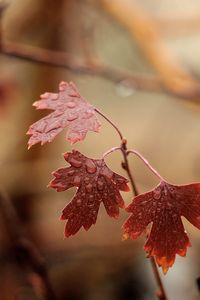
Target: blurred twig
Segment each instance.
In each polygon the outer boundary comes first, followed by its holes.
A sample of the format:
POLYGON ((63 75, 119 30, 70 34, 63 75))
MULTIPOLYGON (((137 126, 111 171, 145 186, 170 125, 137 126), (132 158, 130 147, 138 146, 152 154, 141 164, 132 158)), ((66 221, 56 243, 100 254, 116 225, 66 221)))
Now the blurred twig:
POLYGON ((93 66, 83 63, 77 60, 74 56, 67 53, 66 52, 50 50, 45 49, 26 45, 22 45, 17 43, 8 41, 3 41, 2 46, 1 53, 8 56, 17 58, 38 63, 42 63, 58 67, 66 68, 73 72, 82 74, 95 75, 111 80, 114 82, 118 83, 122 81, 127 83, 128 85, 140 90, 159 92, 163 89, 162 84, 159 78, 154 77, 137 75, 130 72, 120 70, 109 67, 102 64, 93 66))
POLYGON ((129 31, 134 38, 146 57, 147 59, 160 76, 163 83, 167 90, 180 97, 191 98, 200 98, 200 87, 198 81, 183 68, 165 44, 158 28, 158 24, 139 6, 138 6, 134 0, 99 0, 104 10, 109 13, 129 31))
MULTIPOLYGON (((62 51, 54 51, 20 44, 12 42, 4 41, 2 45, 1 53, 8 56, 15 57, 21 59, 38 63, 43 63, 54 66, 66 68, 73 72, 83 74, 93 75, 105 78, 110 80, 116 83, 122 82, 130 87, 140 90, 155 92, 164 92, 173 94, 182 98, 190 98, 188 94, 184 95, 177 94, 172 91, 167 90, 163 85, 162 81, 157 77, 144 76, 136 74, 126 71, 119 70, 102 64, 100 65, 98 64, 94 66, 88 65, 77 61, 74 56, 62 51)), ((198 101, 200 100, 194 98, 193 100, 198 101)), ((198 86, 200 90, 200 85, 198 85, 198 86)))
POLYGON ((177 18, 169 17, 153 17, 154 21, 158 24, 160 31, 164 33, 164 34, 168 34, 173 36, 179 34, 177 35, 194 34, 199 34, 200 32, 200 16, 194 15, 195 16, 181 17, 177 18))
POLYGON ((17 256, 18 260, 21 262, 21 266, 29 267, 33 273, 37 274, 42 284, 43 290, 43 295, 45 300, 56 300, 57 298, 54 292, 49 279, 47 269, 43 258, 34 244, 29 238, 24 227, 21 222, 16 211, 9 198, 4 192, 0 191, 0 213, 6 228, 8 237, 11 244, 14 252, 17 256))
POLYGON ((197 88, 190 91, 181 90, 178 92, 165 86, 164 85, 163 80, 158 77, 146 76, 118 69, 113 68, 109 66, 98 63, 94 65, 83 63, 76 58, 72 55, 68 53, 61 51, 49 50, 41 48, 24 45, 13 42, 8 41, 4 41, 0 50, 1 53, 8 56, 17 58, 36 63, 42 63, 56 67, 60 67, 65 68, 73 72, 80 74, 95 75, 112 81, 116 83, 122 83, 137 90, 153 92, 164 92, 173 95, 182 99, 186 99, 191 100, 195 102, 200 102, 199 96, 200 94, 200 83, 196 82, 195 87, 197 88))

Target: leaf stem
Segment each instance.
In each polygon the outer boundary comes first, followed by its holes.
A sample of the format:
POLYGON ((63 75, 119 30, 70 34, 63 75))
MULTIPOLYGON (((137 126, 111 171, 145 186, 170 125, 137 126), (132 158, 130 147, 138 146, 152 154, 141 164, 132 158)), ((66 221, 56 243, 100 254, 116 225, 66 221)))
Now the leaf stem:
POLYGON ((108 151, 103 154, 103 158, 104 158, 113 152, 118 151, 116 150, 121 150, 121 147, 114 147, 108 150, 108 151))
POLYGON ((119 134, 120 140, 123 140, 123 136, 121 132, 117 126, 107 117, 100 111, 99 110, 95 108, 95 111, 100 115, 109 123, 110 123, 110 124, 117 132, 119 134))
POLYGON ((130 150, 127 151, 127 156, 130 153, 134 154, 141 159, 144 163, 151 171, 153 173, 160 179, 158 180, 165 181, 162 176, 158 173, 158 171, 154 169, 148 161, 148 160, 143 157, 138 151, 130 149, 130 150))

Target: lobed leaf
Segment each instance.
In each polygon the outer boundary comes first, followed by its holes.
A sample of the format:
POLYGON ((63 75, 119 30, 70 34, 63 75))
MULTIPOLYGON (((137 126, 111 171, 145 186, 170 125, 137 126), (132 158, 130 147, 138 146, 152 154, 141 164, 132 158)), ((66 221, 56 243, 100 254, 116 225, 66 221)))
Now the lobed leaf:
POLYGON ((34 102, 33 105, 38 109, 48 109, 54 111, 48 115, 40 120, 31 125, 27 133, 27 134, 31 136, 28 142, 28 149, 35 144, 40 143, 42 145, 53 140, 59 132, 60 133, 64 128, 68 127, 67 139, 73 144, 75 142, 84 140, 85 137, 88 131, 93 131, 98 132, 100 124, 95 114, 95 108, 91 105, 81 96, 73 83, 61 82, 59 86, 59 93, 46 93, 41 96, 41 100, 34 102))
POLYGON ((77 187, 77 192, 71 201, 64 209, 62 213, 61 220, 67 220, 65 231, 65 236, 68 237, 77 233, 82 226, 87 230, 91 227, 91 225, 96 223, 98 212, 101 202, 103 202, 108 215, 112 217, 117 218, 119 214, 119 208, 124 208, 124 202, 119 191, 129 191, 129 188, 127 184, 128 180, 109 169, 103 159, 91 159, 85 156, 78 151, 74 150, 71 152, 64 153, 64 158, 71 166, 66 168, 61 168, 52 173, 55 177, 49 184, 49 186, 55 189, 59 192, 67 190, 72 187, 77 187))
POLYGON ((181 216, 185 217, 192 224, 200 230, 200 183, 195 183, 179 186, 170 184, 166 182, 162 181, 155 189, 149 192, 136 196, 132 203, 125 209, 132 214, 123 226, 124 232, 124 238, 128 238, 137 239, 146 229, 149 224, 152 223, 151 230, 144 247, 149 256, 154 256, 158 265, 162 267, 164 274, 174 264, 176 253, 181 256, 185 256, 187 251, 187 247, 191 245, 181 219, 181 216))

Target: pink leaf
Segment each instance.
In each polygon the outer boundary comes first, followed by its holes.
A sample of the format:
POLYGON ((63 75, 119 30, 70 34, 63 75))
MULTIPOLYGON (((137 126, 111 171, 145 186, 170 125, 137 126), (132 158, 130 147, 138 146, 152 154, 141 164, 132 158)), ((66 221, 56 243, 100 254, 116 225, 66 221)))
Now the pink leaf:
POLYGON ((40 120, 31 125, 27 133, 27 134, 31 136, 28 142, 28 149, 35 144, 40 143, 42 145, 53 140, 59 132, 60 133, 64 128, 68 127, 68 131, 67 138, 72 144, 78 141, 83 141, 88 131, 93 131, 98 132, 100 124, 95 114, 95 108, 86 101, 79 93, 73 83, 61 82, 59 86, 59 93, 46 93, 41 96, 41 100, 37 101, 33 104, 37 109, 48 109, 54 111, 48 115, 40 120))
POLYGON ((61 218, 63 220, 67 220, 65 231, 65 236, 68 237, 77 233, 82 226, 87 230, 91 227, 91 225, 96 223, 97 215, 101 201, 103 203, 109 216, 117 218, 119 214, 119 208, 124 208, 124 202, 120 194, 119 190, 124 191, 128 191, 127 179, 111 171, 106 165, 104 159, 99 159, 97 160, 88 158, 76 150, 64 154, 64 159, 72 166, 65 168, 60 168, 52 174, 56 177, 49 184, 50 187, 54 188, 59 192, 67 190, 72 187, 77 187, 77 192, 69 204, 63 210, 61 218))
POLYGON ((151 230, 144 247, 145 251, 151 256, 154 256, 159 266, 162 266, 163 272, 166 273, 169 267, 171 267, 174 263, 176 254, 183 256, 185 256, 187 251, 187 247, 190 246, 190 242, 182 223, 181 216, 183 216, 196 227, 200 229, 200 183, 195 183, 186 185, 178 186, 162 181, 154 190, 137 196, 127 208, 126 210, 132 214, 123 226, 124 230, 124 238, 130 237, 134 239, 138 238, 142 232, 144 232, 148 225, 152 223, 151 230))

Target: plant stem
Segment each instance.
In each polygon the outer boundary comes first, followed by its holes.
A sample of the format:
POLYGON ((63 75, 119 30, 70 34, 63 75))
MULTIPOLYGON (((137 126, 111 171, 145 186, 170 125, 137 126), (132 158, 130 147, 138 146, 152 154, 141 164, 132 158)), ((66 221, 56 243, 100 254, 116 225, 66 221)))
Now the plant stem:
POLYGON ((130 149, 132 150, 129 150, 126 152, 128 156, 129 152, 130 153, 134 154, 141 159, 144 163, 152 172, 153 173, 162 181, 165 181, 162 176, 158 173, 158 171, 154 169, 148 161, 148 160, 145 159, 138 151, 134 150, 130 149))
MULTIPOLYGON (((126 172, 130 181, 133 192, 135 196, 139 195, 139 192, 135 183, 132 173, 131 173, 129 164, 128 159, 128 153, 132 153, 138 156, 147 166, 160 180, 164 181, 164 180, 161 176, 148 162, 140 153, 134 150, 128 150, 127 147, 127 141, 123 136, 121 132, 115 124, 107 117, 97 109, 95 109, 97 113, 98 113, 116 130, 119 135, 121 142, 121 146, 112 148, 106 152, 103 156, 104 158, 109 154, 115 151, 120 150, 121 150, 124 160, 122 163, 122 167, 126 172)), ((153 272, 157 285, 158 288, 157 297, 160 300, 168 300, 161 277, 160 276, 158 268, 155 260, 154 257, 150 257, 150 260, 153 272)))
POLYGON ((129 165, 127 155, 128 157, 127 152, 127 148, 126 143, 124 143, 122 142, 121 146, 121 150, 124 160, 122 163, 122 168, 126 171, 130 181, 133 192, 134 195, 138 195, 139 193, 133 177, 132 173, 131 173, 129 165))
POLYGON ((119 135, 121 142, 123 140, 123 136, 121 132, 117 126, 107 117, 100 111, 99 110, 95 108, 95 111, 105 119, 117 132, 119 135))

